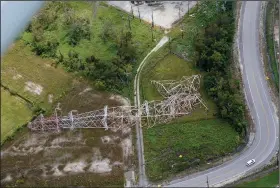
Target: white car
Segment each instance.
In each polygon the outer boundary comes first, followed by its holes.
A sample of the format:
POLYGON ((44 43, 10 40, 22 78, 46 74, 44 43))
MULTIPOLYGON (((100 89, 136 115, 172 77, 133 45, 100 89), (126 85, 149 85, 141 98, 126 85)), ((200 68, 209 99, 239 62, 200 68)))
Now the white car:
POLYGON ((253 159, 249 160, 246 164, 246 166, 250 166, 254 164, 255 163, 255 159, 253 159))

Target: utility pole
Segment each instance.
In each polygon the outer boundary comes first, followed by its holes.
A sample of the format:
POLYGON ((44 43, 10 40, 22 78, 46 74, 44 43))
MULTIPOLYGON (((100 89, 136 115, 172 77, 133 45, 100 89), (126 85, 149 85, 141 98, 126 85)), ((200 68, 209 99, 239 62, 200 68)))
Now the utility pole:
POLYGON ((209 184, 208 175, 207 178, 207 188, 209 188, 209 184))
POLYGON ((130 32, 131 30, 131 26, 130 17, 129 16, 127 17, 128 21, 128 25, 130 32))
POLYGON ((154 26, 154 22, 153 13, 153 9, 152 11, 152 29, 154 26))
POLYGON ((93 1, 93 17, 95 20, 97 12, 97 8, 99 4, 99 2, 97 1, 93 1))
POLYGON ((187 1, 188 3, 188 16, 189 14, 189 1, 187 1))
POLYGON ((152 41, 154 41, 153 29, 151 28, 152 37, 152 41))
POLYGON ((134 20, 134 14, 133 9, 131 4, 131 11, 132 17, 134 20))
POLYGON ((169 38, 168 45, 169 49, 169 53, 171 53, 171 37, 169 36, 168 40, 169 38))
POLYGON ((183 40, 183 36, 184 34, 183 31, 184 33, 183 27, 182 23, 180 26, 181 36, 183 40))
POLYGON ((141 23, 141 18, 139 8, 139 6, 137 6, 138 14, 140 21, 141 23))
POLYGON ((179 13, 178 11, 179 17, 180 20, 181 16, 181 3, 179 7, 179 13))

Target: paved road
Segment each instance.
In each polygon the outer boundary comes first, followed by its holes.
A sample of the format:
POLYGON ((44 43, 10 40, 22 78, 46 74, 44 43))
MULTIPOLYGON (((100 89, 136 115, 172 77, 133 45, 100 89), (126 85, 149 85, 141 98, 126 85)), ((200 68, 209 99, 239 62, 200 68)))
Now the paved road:
POLYGON ((242 63, 243 80, 245 88, 246 97, 256 128, 256 132, 254 141, 249 149, 245 151, 238 157, 230 161, 223 165, 191 177, 186 177, 182 179, 170 182, 168 186, 175 187, 187 186, 188 187, 207 187, 206 180, 208 176, 210 186, 221 186, 226 183, 228 183, 240 177, 245 173, 268 163, 278 148, 278 132, 279 128, 278 119, 269 94, 260 57, 259 44, 259 30, 260 8, 261 2, 253 1, 243 2, 241 21, 241 26, 239 32, 239 37, 240 59, 242 63), (256 163, 250 167, 246 167, 245 163, 252 158, 256 159, 256 163))

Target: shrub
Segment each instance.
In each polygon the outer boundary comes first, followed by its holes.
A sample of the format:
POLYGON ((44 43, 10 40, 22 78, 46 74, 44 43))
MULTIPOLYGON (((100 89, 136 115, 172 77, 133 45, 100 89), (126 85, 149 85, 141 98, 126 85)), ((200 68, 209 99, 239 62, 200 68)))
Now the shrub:
POLYGON ((90 40, 91 33, 90 32, 90 22, 88 18, 84 17, 77 17, 76 19, 75 17, 75 22, 71 24, 70 28, 67 34, 68 40, 68 44, 73 45, 71 46, 76 46, 79 42, 81 39, 85 39, 90 40))

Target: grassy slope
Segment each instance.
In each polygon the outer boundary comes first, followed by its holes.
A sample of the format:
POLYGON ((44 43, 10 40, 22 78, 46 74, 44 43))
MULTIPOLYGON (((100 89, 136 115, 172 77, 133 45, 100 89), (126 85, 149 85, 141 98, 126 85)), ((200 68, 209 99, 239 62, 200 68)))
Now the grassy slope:
MULTIPOLYGON (((200 92, 209 109, 207 114, 203 108, 196 108, 190 116, 181 117, 169 125, 161 126, 157 126, 144 131, 145 156, 147 164, 147 174, 151 181, 163 180, 170 175, 188 168, 188 163, 184 164, 184 161, 178 161, 178 153, 186 151, 189 163, 196 159, 200 159, 200 164, 204 164, 208 157, 213 158, 218 157, 234 150, 240 142, 238 134, 232 128, 229 124, 215 118, 214 113, 217 112, 216 106, 207 94, 203 88, 202 82, 200 92), (171 165, 175 163, 179 162, 177 166, 171 169, 171 165), (162 155, 163 151, 169 151, 162 155), (181 150, 176 154, 176 150, 181 150), (200 139, 204 137, 208 139, 200 139)), ((182 39, 179 25, 175 26, 169 35, 173 38, 171 44, 173 52, 186 55, 188 62, 174 55, 168 55, 169 50, 167 44, 162 48, 151 56, 148 60, 149 61, 144 68, 141 77, 141 97, 146 100, 159 99, 163 99, 149 81, 151 80, 170 79, 179 79, 183 76, 188 76, 194 74, 203 74, 194 66, 195 56, 193 47, 195 34, 200 31, 206 23, 214 18, 216 9, 215 2, 210 2, 207 6, 204 4, 200 4, 201 13, 197 13, 197 6, 189 12, 191 16, 185 15, 181 23, 184 28, 184 38, 182 39)))
POLYGON ((277 89, 278 92, 279 88, 279 73, 277 67, 277 59, 275 58, 275 54, 274 43, 275 43, 273 35, 274 35, 273 30, 274 32, 274 23, 271 22, 273 22, 273 14, 275 14, 275 16, 274 17, 277 18, 277 16, 273 10, 273 2, 269 2, 267 8, 266 23, 266 34, 267 48, 271 64, 268 66, 270 66, 272 70, 271 71, 273 75, 273 81, 277 89))
POLYGON ((14 96, 11 96, 9 92, 4 90, 5 89, 1 88, 1 142, 5 140, 7 136, 11 136, 16 129, 24 124, 26 124, 32 117, 32 112, 28 107, 26 102, 18 97, 14 96))
POLYGON ((206 120, 187 123, 173 124, 157 126, 151 129, 144 129, 145 158, 147 159, 147 174, 152 181, 163 180, 173 173, 179 172, 188 168, 197 165, 194 161, 198 159, 200 160, 199 164, 203 164, 212 159, 216 158, 217 156, 224 155, 232 151, 239 143, 239 135, 225 122, 220 120, 215 119, 211 120, 206 120), (178 157, 182 154, 182 158, 178 157))
POLYGON ((273 172, 272 173, 265 176, 261 178, 254 180, 253 181, 244 183, 236 186, 237 187, 268 187, 266 188, 271 187, 276 187, 274 186, 279 185, 279 172, 278 170, 273 172))
POLYGON ((57 100, 68 90, 71 88, 72 78, 70 74, 65 73, 65 71, 59 68, 55 68, 51 66, 52 61, 40 58, 34 55, 31 51, 29 47, 24 45, 22 41, 16 41, 12 49, 10 49, 5 55, 2 60, 2 67, 1 71, 2 75, 2 84, 9 88, 11 90, 28 99, 34 103, 47 110, 51 110, 52 104, 48 102, 48 95, 51 94, 53 95, 53 104, 56 104, 57 100), (33 93, 25 89, 26 83, 29 81, 44 87, 40 95, 33 94, 33 93), (16 79, 12 77, 20 75, 23 77, 16 79))

